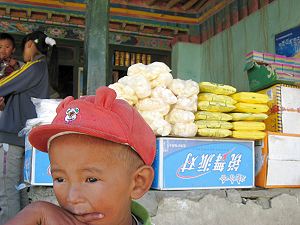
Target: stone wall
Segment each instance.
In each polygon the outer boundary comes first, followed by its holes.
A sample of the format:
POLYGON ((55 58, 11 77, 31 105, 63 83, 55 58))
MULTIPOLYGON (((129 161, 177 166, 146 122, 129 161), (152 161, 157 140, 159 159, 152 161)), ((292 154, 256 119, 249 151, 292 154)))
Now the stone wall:
MULTIPOLYGON (((201 190, 179 191, 156 191, 152 190, 145 195, 139 202, 145 206, 149 211, 152 218, 152 222, 156 225, 222 225, 291 225, 300 225, 300 189, 260 189, 256 188, 254 189, 201 190)), ((29 201, 45 200, 50 202, 57 203, 51 187, 31 187, 29 193, 29 201)))

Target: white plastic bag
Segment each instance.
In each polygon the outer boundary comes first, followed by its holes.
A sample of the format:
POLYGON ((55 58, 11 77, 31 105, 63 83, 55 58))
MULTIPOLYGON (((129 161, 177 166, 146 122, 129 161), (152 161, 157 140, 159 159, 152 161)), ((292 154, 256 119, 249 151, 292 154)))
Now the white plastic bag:
POLYGON ((197 110, 197 95, 193 95, 189 97, 178 96, 177 98, 177 102, 174 107, 175 108, 184 110, 189 111, 196 112, 197 110))
POLYGON ((159 75, 156 73, 151 72, 147 66, 141 63, 136 63, 138 64, 134 64, 129 67, 127 73, 128 76, 132 76, 141 75, 145 77, 149 81, 154 79, 159 75))
POLYGON ((161 99, 155 98, 144 98, 146 99, 141 99, 136 105, 137 110, 142 111, 156 111, 162 114, 163 115, 167 115, 170 110, 170 105, 166 103, 161 99))
POLYGON ((196 135, 198 127, 193 123, 175 123, 172 128, 172 132, 171 133, 176 136, 183 137, 194 137, 196 135))
POLYGON ((163 119, 163 115, 160 112, 156 111, 139 111, 139 112, 156 135, 165 136, 169 135, 171 131, 171 126, 167 121, 163 119))
POLYGON ((118 82, 128 86, 132 88, 135 92, 138 98, 141 99, 145 98, 151 95, 151 87, 149 82, 144 76, 140 75, 136 75, 134 76, 125 76, 119 79, 118 82))
POLYGON ((168 87, 174 94, 178 96, 189 97, 193 95, 198 95, 199 91, 199 86, 197 82, 190 80, 173 79, 169 86, 168 87))
POLYGON ((38 118, 55 117, 56 115, 56 109, 59 104, 62 100, 63 99, 43 99, 35 98, 31 97, 31 101, 32 101, 35 107, 37 115, 38 118))
MULTIPOLYGON (((152 90, 151 97, 161 99, 166 103, 172 105, 170 104, 175 104, 177 102, 177 98, 173 93, 172 91, 166 88, 162 87, 157 87, 152 90)), ((197 103, 196 106, 197 108, 197 103)))
POLYGON ((113 83, 115 84, 110 84, 108 87, 114 90, 115 90, 118 99, 122 99, 126 101, 131 105, 135 105, 138 101, 138 97, 136 95, 134 90, 130 87, 121 83, 113 83))
POLYGON ((168 115, 165 118, 168 122, 172 124, 181 123, 192 123, 194 121, 195 117, 194 113, 192 113, 192 112, 179 109, 172 109, 168 115))

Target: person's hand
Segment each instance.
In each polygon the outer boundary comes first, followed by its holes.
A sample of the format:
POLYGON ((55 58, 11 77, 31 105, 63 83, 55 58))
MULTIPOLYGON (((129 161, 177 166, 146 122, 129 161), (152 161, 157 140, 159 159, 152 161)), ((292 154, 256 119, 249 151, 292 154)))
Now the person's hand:
POLYGON ((0 111, 3 111, 5 107, 5 101, 4 97, 0 97, 0 111))
POLYGON ((73 215, 60 207, 48 202, 38 201, 40 202, 35 202, 30 204, 21 211, 13 218, 6 223, 5 225, 47 225, 86 225, 86 223, 81 222, 73 215))

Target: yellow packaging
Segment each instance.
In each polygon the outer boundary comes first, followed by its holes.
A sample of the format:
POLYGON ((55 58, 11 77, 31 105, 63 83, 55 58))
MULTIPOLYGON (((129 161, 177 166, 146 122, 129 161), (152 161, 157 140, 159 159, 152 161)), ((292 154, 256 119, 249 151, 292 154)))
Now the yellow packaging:
POLYGON ((200 93, 198 96, 198 101, 207 101, 220 102, 226 104, 231 104, 233 105, 237 103, 237 101, 230 97, 225 95, 219 95, 211 93, 200 93))
POLYGON ((246 139, 256 140, 263 139, 266 135, 266 133, 262 131, 246 130, 242 130, 244 131, 232 131, 232 136, 233 138, 246 139))
POLYGON ((210 82, 200 82, 199 84, 200 92, 205 92, 217 94, 222 95, 230 95, 236 92, 236 88, 233 87, 228 85, 218 84, 210 82))
POLYGON ((263 113, 229 113, 229 114, 232 118, 233 121, 242 121, 240 120, 247 121, 262 121, 268 118, 268 115, 263 113))
POLYGON ((265 123, 263 122, 254 122, 244 121, 241 121, 237 122, 232 122, 233 128, 233 130, 239 130, 237 131, 242 130, 265 130, 265 123))
POLYGON ((235 109, 235 106, 230 104, 228 104, 217 102, 203 101, 199 101, 198 104, 198 110, 201 110, 213 112, 229 112, 235 109))
POLYGON ((269 99, 268 95, 259 93, 249 92, 241 92, 231 95, 231 96, 233 99, 239 102, 250 103, 260 103, 264 104, 268 103, 269 99))
POLYGON ((197 120, 199 121, 195 121, 195 123, 198 127, 198 129, 209 128, 226 129, 231 129, 233 127, 232 123, 224 121, 211 121, 201 120, 197 120))
POLYGON ((268 112, 269 108, 266 104, 261 104, 245 103, 239 103, 235 104, 236 109, 233 111, 236 112, 253 113, 264 113, 268 112))
POLYGON ((218 121, 228 121, 232 120, 232 116, 228 114, 219 112, 213 112, 203 111, 199 111, 195 113, 195 120, 201 120, 218 121))
POLYGON ((212 137, 222 138, 227 137, 232 135, 232 131, 227 129, 213 129, 206 128, 202 129, 198 129, 198 132, 197 133, 199 136, 212 137))

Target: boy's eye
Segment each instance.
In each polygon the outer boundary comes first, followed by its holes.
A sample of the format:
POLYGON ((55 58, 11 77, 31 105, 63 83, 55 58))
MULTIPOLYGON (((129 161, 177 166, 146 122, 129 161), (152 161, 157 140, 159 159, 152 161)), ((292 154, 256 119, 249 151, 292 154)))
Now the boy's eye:
POLYGON ((55 178, 54 181, 60 183, 64 182, 66 180, 64 178, 58 177, 60 178, 55 178))
POLYGON ((89 177, 91 178, 87 178, 86 181, 86 182, 93 183, 98 181, 98 179, 97 178, 89 177))

